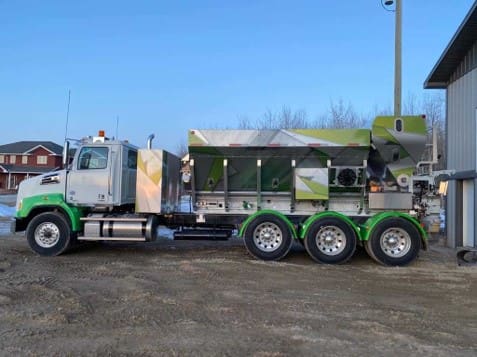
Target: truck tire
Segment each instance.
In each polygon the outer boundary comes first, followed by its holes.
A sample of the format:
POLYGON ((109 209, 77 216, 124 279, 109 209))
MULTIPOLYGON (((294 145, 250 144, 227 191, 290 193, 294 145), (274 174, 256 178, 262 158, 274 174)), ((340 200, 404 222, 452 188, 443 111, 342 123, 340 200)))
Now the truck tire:
POLYGON ((416 227, 412 223, 405 219, 401 218, 388 218, 378 223, 371 233, 370 237, 366 242, 366 249, 369 255, 380 264, 390 266, 403 266, 409 264, 417 258, 421 247, 421 239, 420 234, 416 227))
POLYGON ((46 212, 40 214, 32 219, 28 225, 26 231, 26 236, 31 249, 40 255, 45 256, 54 256, 62 254, 64 252, 74 243, 75 239, 71 231, 70 226, 62 214, 55 212, 46 212))
POLYGON ((262 214, 251 221, 244 233, 244 241, 246 248, 251 255, 259 259, 266 260, 281 260, 290 251, 293 241, 290 230, 286 223, 280 218, 271 214, 262 214))
POLYGON ((370 247, 370 244, 367 244, 371 241, 368 239, 369 240, 364 242, 364 246, 365 250, 369 257, 370 257, 379 264, 382 264, 376 257, 372 251, 370 247))
POLYGON ((337 217, 324 217, 315 221, 310 228, 305 238, 305 247, 309 255, 316 261, 320 263, 331 264, 341 264, 347 262, 352 256, 356 250, 357 240, 356 233, 348 223, 337 217))

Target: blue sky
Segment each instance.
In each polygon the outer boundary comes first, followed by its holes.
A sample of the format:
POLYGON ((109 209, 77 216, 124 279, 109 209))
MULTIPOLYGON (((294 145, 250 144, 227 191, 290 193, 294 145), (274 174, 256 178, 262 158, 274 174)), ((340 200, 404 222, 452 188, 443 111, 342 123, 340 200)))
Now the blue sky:
MULTIPOLYGON (((155 146, 174 150, 181 141, 185 142, 187 129, 235 125, 242 115, 254 120, 267 110, 278 111, 285 105, 294 109, 304 109, 311 120, 327 110, 331 100, 349 102, 361 113, 371 112, 374 107, 393 107, 394 13, 383 10, 379 0, 203 1, 89 1, 28 1, 0 0, 0 115, 3 129, 0 133, 0 144, 21 140, 51 140, 61 144, 64 137, 68 90, 72 89, 68 136, 77 138, 95 134, 99 128, 114 136, 119 116, 119 136, 143 147, 149 133, 156 133, 155 146)), ((469 10, 474 0, 403 0, 403 98, 410 92, 421 97, 423 82, 469 10)))

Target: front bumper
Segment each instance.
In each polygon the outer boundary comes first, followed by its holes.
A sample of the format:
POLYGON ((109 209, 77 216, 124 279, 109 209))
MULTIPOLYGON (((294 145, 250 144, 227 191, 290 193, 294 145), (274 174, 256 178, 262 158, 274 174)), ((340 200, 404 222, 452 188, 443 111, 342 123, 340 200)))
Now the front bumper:
POLYGON ((14 218, 13 222, 12 223, 12 233, 21 232, 25 231, 26 229, 27 223, 26 219, 22 218, 14 218))

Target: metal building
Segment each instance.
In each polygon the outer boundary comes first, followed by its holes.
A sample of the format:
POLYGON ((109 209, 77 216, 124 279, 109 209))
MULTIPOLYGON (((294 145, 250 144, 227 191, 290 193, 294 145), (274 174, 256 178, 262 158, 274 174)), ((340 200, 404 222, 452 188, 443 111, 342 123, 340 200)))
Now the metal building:
POLYGON ((450 247, 470 246, 474 248, 477 244, 477 218, 477 172, 477 74, 477 1, 476 1, 432 70, 424 84, 425 89, 446 89, 446 119, 447 141, 446 149, 447 159, 447 168, 456 171, 449 182, 447 197, 446 217, 447 229, 447 242, 450 247))

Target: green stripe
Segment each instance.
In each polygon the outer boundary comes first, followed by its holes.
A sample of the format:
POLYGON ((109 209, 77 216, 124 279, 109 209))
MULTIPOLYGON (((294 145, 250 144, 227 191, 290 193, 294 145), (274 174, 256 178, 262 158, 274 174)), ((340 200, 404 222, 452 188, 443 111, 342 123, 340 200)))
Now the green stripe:
POLYGON ((35 209, 40 208, 47 208, 52 210, 55 208, 59 208, 67 214, 70 220, 72 229, 74 231, 80 231, 82 228, 82 224, 80 218, 84 216, 84 209, 82 208, 71 206, 66 203, 64 199, 64 195, 55 193, 56 194, 47 194, 39 195, 28 197, 22 199, 22 204, 21 209, 16 212, 16 218, 24 218, 28 217, 31 212, 35 209))

